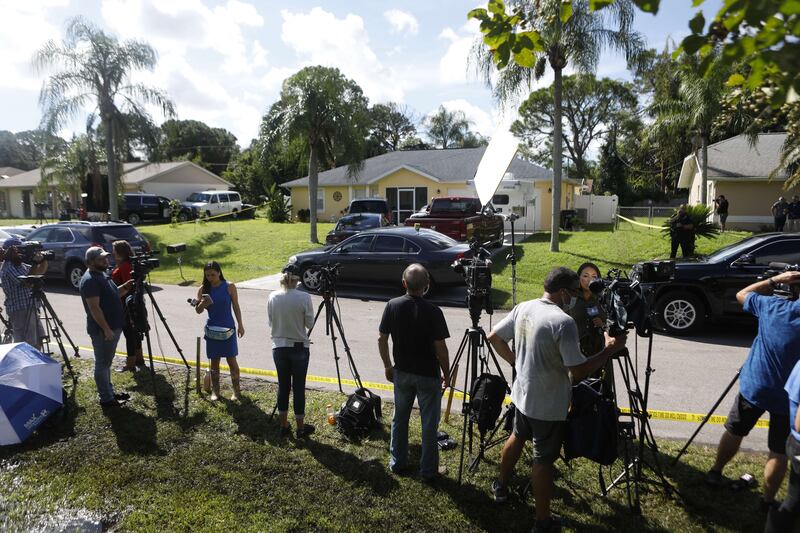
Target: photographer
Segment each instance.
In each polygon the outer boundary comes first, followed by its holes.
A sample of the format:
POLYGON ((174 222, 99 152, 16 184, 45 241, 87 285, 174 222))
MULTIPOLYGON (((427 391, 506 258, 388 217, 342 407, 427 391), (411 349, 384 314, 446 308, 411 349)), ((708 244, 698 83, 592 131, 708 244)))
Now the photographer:
POLYGON ((497 502, 505 502, 508 497, 508 481, 527 441, 533 440, 532 486, 535 497, 536 519, 533 531, 556 531, 560 526, 558 519, 551 516, 550 505, 554 489, 554 462, 558 457, 562 446, 571 394, 572 381, 578 382, 600 369, 611 355, 625 347, 625 337, 612 338, 606 335, 604 349, 589 359, 581 354, 577 325, 567 313, 575 304, 580 293, 580 283, 576 273, 564 267, 557 267, 549 272, 544 282, 545 292, 541 298, 520 303, 500 322, 488 336, 488 340, 498 354, 515 367, 517 375, 512 388, 512 401, 516 409, 513 432, 502 449, 499 477, 492 483, 492 491, 497 502), (512 352, 508 342, 515 340, 516 354, 512 352))
POLYGON ((293 406, 297 428, 297 436, 301 438, 313 433, 315 427, 304 423, 305 403, 305 384, 310 354, 308 332, 314 325, 314 315, 310 294, 296 290, 300 279, 298 268, 294 265, 287 265, 283 270, 280 280, 281 289, 270 294, 267 304, 267 317, 271 332, 274 363, 278 374, 278 396, 277 401, 281 435, 288 436, 291 430, 288 421, 288 408, 290 391, 294 392, 293 406))
POLYGON ((720 197, 715 198, 714 201, 716 208, 716 213, 719 217, 721 229, 722 232, 724 232, 726 228, 726 222, 728 217, 729 203, 723 194, 718 196, 720 197))
MULTIPOLYGON (((145 368, 145 364, 142 349, 142 339, 132 323, 123 297, 122 302, 125 313, 123 331, 126 343, 126 352, 127 356, 125 364, 116 370, 119 372, 135 372, 138 368, 145 368)), ((129 243, 123 240, 119 240, 112 243, 113 254, 117 265, 112 272, 111 277, 116 285, 120 286, 133 279, 131 260, 133 252, 129 243)))
POLYGON ((87 332, 91 339, 95 359, 94 376, 99 395, 100 405, 104 407, 119 407, 120 402, 129 400, 129 394, 115 394, 111 381, 111 367, 124 322, 124 313, 121 299, 131 290, 133 281, 129 281, 119 286, 115 285, 106 272, 109 266, 107 258, 110 254, 98 246, 92 246, 86 251, 85 258, 87 269, 80 281, 80 292, 87 317, 87 332))
POLYGON ((794 366, 800 358, 800 302, 772 296, 777 284, 800 285, 800 272, 784 272, 769 279, 757 282, 739 291, 735 297, 745 310, 758 318, 758 333, 740 373, 740 389, 735 399, 725 424, 725 431, 719 442, 715 463, 706 476, 706 484, 716 487, 722 486, 725 481, 722 475, 723 468, 737 453, 743 439, 755 425, 761 415, 766 411, 770 414, 768 445, 770 452, 764 469, 764 491, 761 506, 764 512, 775 504, 774 498, 785 475, 787 464, 785 445, 790 429, 787 395, 784 386, 794 366))
POLYGON ((418 400, 422 427, 422 450, 420 460, 420 474, 423 480, 430 481, 440 476, 437 436, 441 407, 442 389, 448 386, 449 356, 445 339, 450 336, 442 311, 422 297, 431 282, 427 271, 421 264, 411 264, 405 270, 402 277, 402 283, 406 290, 406 295, 390 300, 385 307, 379 328, 378 348, 385 368, 386 379, 394 385, 394 398, 395 406, 391 429, 390 456, 389 469, 396 474, 403 474, 408 469, 408 426, 415 398, 418 400), (392 340, 393 366, 389 356, 389 336, 392 340))
POLYGON ((670 258, 676 258, 678 247, 680 246, 683 257, 687 257, 693 255, 694 251, 695 234, 693 221, 687 212, 685 205, 680 205, 677 212, 669 220, 671 243, 671 249, 670 258))
POLYGON ((4 241, 2 247, 5 253, 5 260, 0 268, 0 280, 5 296, 5 307, 9 316, 14 342, 26 342, 38 350, 42 350, 42 339, 44 335, 44 331, 38 317, 36 306, 30 285, 26 282, 19 279, 20 276, 35 275, 42 275, 47 272, 48 264, 38 253, 34 255, 33 265, 23 263, 19 248, 23 244, 19 239, 9 238, 4 241))

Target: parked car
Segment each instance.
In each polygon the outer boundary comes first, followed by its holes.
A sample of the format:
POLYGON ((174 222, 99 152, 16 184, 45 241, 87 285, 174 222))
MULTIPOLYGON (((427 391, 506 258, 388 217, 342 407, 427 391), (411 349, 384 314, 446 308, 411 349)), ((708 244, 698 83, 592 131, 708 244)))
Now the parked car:
POLYGON ((353 284, 362 285, 380 285, 400 288, 402 273, 410 263, 419 263, 427 268, 431 278, 430 289, 440 286, 465 285, 463 275, 454 272, 450 265, 457 259, 471 254, 469 247, 432 230, 401 227, 368 230, 357 234, 332 247, 300 253, 290 257, 288 263, 300 266, 302 284, 307 290, 316 291, 320 286, 318 266, 340 264, 338 282, 344 285, 353 284))
POLYGON ((120 216, 121 220, 127 220, 131 225, 136 225, 145 220, 151 220, 162 221, 170 219, 170 200, 166 197, 143 193, 125 193, 124 200, 120 216))
MULTIPOLYGON (((101 222, 71 221, 44 225, 29 234, 26 240, 40 242, 46 250, 52 250, 56 256, 48 263, 47 277, 64 279, 74 288, 78 290, 80 279, 87 268, 84 261, 86 250, 92 246, 101 246, 110 253, 112 252, 112 243, 117 240, 127 240, 135 252, 150 251, 149 243, 131 224, 120 222, 101 222)), ((113 256, 108 259, 113 263, 113 256)))
POLYGON ((213 216, 229 214, 235 219, 242 208, 242 202, 239 193, 230 191, 221 191, 210 190, 206 191, 192 193, 182 205, 190 211, 193 218, 204 216, 212 217, 213 216))
POLYGON ((23 239, 38 227, 37 225, 24 225, 22 226, 9 226, 0 228, 5 234, 8 234, 17 238, 23 239))
POLYGON ((241 212, 239 213, 239 217, 245 219, 251 219, 255 218, 256 212, 256 206, 248 203, 243 203, 241 208, 241 212))
MULTIPOLYGON (((657 324, 668 333, 676 335, 688 335, 698 332, 706 322, 753 321, 754 317, 744 311, 736 299, 736 292, 755 282, 768 268, 770 262, 800 263, 800 234, 770 233, 753 236, 723 248, 707 256, 676 261, 674 277, 671 281, 647 285, 655 291, 653 300, 657 324)), ((636 264, 632 270, 633 279, 641 276, 642 264, 636 264)))
POLYGON ((444 234, 458 241, 469 241, 476 238, 483 243, 490 242, 498 245, 502 244, 504 236, 504 222, 501 215, 484 213, 479 199, 470 197, 438 197, 431 200, 426 211, 416 213, 404 221, 405 226, 414 226, 418 224, 422 227, 432 229, 444 234))
POLYGON ((331 245, 338 243, 356 234, 366 230, 389 226, 388 220, 385 215, 372 213, 347 214, 338 220, 334 229, 330 231, 326 237, 326 244, 331 245))
POLYGON ((386 199, 378 198, 364 198, 360 199, 353 199, 346 210, 346 214, 373 213, 384 215, 390 224, 394 224, 393 218, 393 214, 386 199))

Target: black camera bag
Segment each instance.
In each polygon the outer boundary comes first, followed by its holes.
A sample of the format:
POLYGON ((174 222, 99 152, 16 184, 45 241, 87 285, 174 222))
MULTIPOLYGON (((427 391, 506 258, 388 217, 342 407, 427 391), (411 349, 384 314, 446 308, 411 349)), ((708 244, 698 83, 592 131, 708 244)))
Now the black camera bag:
POLYGON ((501 413, 507 390, 507 383, 502 377, 492 374, 484 373, 474 380, 470 394, 470 408, 472 421, 478 425, 479 432, 483 434, 494 428, 501 413))
POLYGON ((337 418, 337 426, 340 432, 346 436, 352 438, 362 436, 374 428, 379 426, 382 417, 381 406, 381 398, 377 395, 365 388, 359 388, 353 394, 349 395, 345 402, 343 403, 337 418))
POLYGON ((613 400, 603 393, 604 381, 596 378, 589 378, 572 387, 572 405, 567 420, 564 447, 564 454, 566 461, 578 457, 585 457, 599 464, 608 466, 614 462, 618 455, 618 409, 613 400))

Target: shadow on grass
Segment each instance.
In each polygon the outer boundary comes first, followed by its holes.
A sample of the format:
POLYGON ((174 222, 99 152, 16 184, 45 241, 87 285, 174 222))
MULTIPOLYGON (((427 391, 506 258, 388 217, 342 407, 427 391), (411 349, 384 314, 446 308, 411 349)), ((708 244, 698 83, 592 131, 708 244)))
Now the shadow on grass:
POLYGON ((131 390, 141 394, 154 396, 157 417, 162 420, 175 421, 183 431, 188 431, 205 422, 207 414, 203 411, 189 415, 189 395, 192 389, 191 385, 194 369, 177 369, 165 367, 158 370, 153 377, 150 370, 136 372, 133 377, 136 384, 131 390), (177 396, 175 385, 175 376, 183 380, 182 409, 176 407, 175 403, 177 396))
MULTIPOLYGON (((221 231, 212 231, 191 238, 184 253, 172 255, 166 253, 166 247, 173 242, 165 242, 160 235, 147 232, 146 236, 153 249, 162 251, 160 257, 163 267, 177 268, 177 255, 181 255, 184 271, 184 275, 191 274, 192 269, 201 269, 208 259, 205 251, 207 247, 223 243, 226 238, 234 238, 221 231)), ((233 247, 225 244, 218 246, 214 254, 214 259, 221 263, 224 269, 226 260, 233 252, 233 247)))
POLYGON ((237 432, 258 443, 268 443, 274 446, 279 446, 282 440, 279 434, 279 425, 277 422, 277 416, 272 418, 247 395, 243 395, 239 403, 223 399, 227 411, 237 425, 237 432))
POLYGON ((162 455, 166 452, 160 449, 157 440, 157 429, 155 419, 126 407, 103 408, 103 414, 111 423, 111 428, 116 438, 119 449, 125 453, 141 455, 162 455))

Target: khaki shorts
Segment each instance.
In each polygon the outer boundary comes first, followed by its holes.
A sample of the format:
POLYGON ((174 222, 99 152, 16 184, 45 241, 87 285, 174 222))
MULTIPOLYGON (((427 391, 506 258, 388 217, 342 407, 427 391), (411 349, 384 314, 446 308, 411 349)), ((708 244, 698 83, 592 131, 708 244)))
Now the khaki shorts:
POLYGON ((533 464, 553 464, 560 454, 564 439, 566 426, 566 421, 550 421, 534 419, 526 416, 515 408, 514 426, 513 431, 516 436, 524 440, 532 440, 533 448, 533 464))

